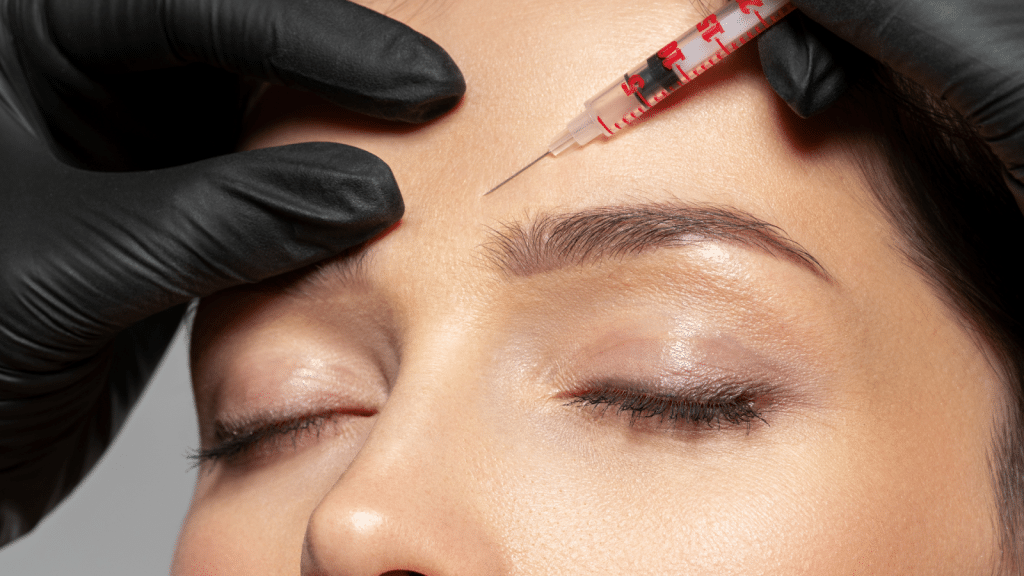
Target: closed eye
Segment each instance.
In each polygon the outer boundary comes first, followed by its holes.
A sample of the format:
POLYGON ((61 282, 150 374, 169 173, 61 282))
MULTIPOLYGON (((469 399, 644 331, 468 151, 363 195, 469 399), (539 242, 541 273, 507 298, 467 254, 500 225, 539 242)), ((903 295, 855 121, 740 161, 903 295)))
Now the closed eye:
POLYGON ((756 388, 741 388, 727 387, 711 392, 700 390, 679 393, 665 392, 654 392, 618 384, 591 386, 582 391, 573 393, 570 401, 565 404, 591 408, 594 414, 602 418, 612 416, 626 418, 630 427, 642 424, 667 424, 674 428, 691 429, 695 430, 745 426, 749 432, 751 424, 757 422, 768 424, 762 414, 761 395, 756 388))
POLYGON ((327 411, 269 422, 253 421, 242 424, 226 424, 218 422, 215 426, 218 443, 209 448, 197 449, 187 456, 199 465, 219 461, 236 463, 258 455, 268 455, 286 448, 290 443, 292 450, 297 449, 308 441, 318 439, 327 425, 336 424, 346 417, 370 417, 376 415, 376 410, 357 409, 327 411))

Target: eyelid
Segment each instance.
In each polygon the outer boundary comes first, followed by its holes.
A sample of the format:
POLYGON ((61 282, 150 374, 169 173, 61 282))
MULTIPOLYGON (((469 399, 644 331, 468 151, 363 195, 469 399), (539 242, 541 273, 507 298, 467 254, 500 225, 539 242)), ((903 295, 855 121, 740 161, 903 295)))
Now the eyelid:
POLYGON ((654 419, 660 424, 668 420, 674 424, 696 426, 705 425, 709 428, 721 428, 723 421, 732 426, 745 425, 748 431, 755 420, 768 425, 763 413, 772 407, 775 386, 760 380, 746 381, 733 379, 701 382, 696 385, 668 387, 663 383, 654 384, 620 378, 589 380, 580 387, 560 395, 570 399, 565 405, 589 406, 602 418, 613 409, 615 415, 628 415, 631 428, 642 420, 654 419))
POLYGON ((369 416, 375 415, 377 411, 372 409, 351 407, 346 407, 289 415, 267 414, 250 416, 241 420, 217 419, 214 424, 214 436, 217 442, 225 442, 243 436, 253 435, 294 424, 303 420, 340 415, 369 416))
POLYGON ((580 383, 567 388, 559 396, 568 398, 589 390, 597 389, 630 391, 647 394, 703 402, 749 394, 761 396, 776 396, 779 392, 779 385, 765 378, 718 374, 713 376, 696 373, 683 373, 681 383, 676 377, 668 376, 653 378, 613 376, 584 378, 580 383))
POLYGON ((376 410, 361 408, 346 408, 320 411, 314 413, 284 418, 267 415, 252 417, 240 422, 220 421, 215 422, 215 432, 216 444, 209 448, 195 450, 189 457, 200 464, 222 459, 231 460, 245 457, 263 447, 268 443, 294 434, 292 443, 298 445, 298 434, 315 432, 318 438, 322 427, 339 416, 368 417, 378 414, 376 410))

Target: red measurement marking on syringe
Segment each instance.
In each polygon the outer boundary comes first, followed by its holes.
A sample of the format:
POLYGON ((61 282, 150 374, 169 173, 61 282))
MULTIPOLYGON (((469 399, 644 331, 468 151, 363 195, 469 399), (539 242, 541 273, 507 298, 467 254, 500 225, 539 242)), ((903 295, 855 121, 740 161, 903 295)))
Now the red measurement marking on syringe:
POLYGON ((620 87, 626 95, 635 97, 642 105, 627 113, 609 127, 605 120, 599 116, 594 115, 607 135, 612 135, 640 120, 644 113, 667 97, 678 88, 694 80, 766 30, 795 9, 790 5, 784 5, 765 18, 760 11, 754 10, 750 7, 763 7, 763 0, 735 0, 742 13, 755 15, 758 23, 737 34, 732 28, 739 23, 730 18, 727 22, 720 22, 718 14, 712 14, 695 27, 707 44, 716 43, 719 49, 705 58, 692 68, 687 70, 684 61, 688 59, 676 41, 672 41, 656 53, 665 68, 673 71, 680 80, 670 86, 663 84, 657 94, 644 96, 645 81, 639 74, 627 75, 624 82, 620 82, 620 87), (726 34, 735 35, 728 43, 722 39, 726 34))
POLYGON ((709 43, 713 40, 718 43, 721 50, 714 53, 699 65, 688 72, 681 65, 674 68, 680 78, 679 86, 691 82, 746 43, 754 39, 772 25, 783 18, 795 9, 792 5, 784 6, 770 16, 771 23, 767 22, 759 11, 750 9, 752 6, 763 7, 763 0, 736 0, 740 8, 745 14, 755 14, 762 25, 755 24, 753 28, 742 34, 727 46, 717 35, 726 31, 715 15, 711 15, 697 26, 697 30, 703 33, 702 37, 709 43))
POLYGON ((662 66, 670 71, 676 63, 686 59, 685 58, 678 46, 676 41, 672 41, 667 45, 657 52, 657 56, 662 60, 662 66))
POLYGON ((737 4, 741 11, 745 14, 751 14, 749 6, 763 7, 763 0, 736 0, 737 4))
POLYGON ((710 43, 716 34, 724 34, 725 31, 721 23, 719 22, 716 14, 712 14, 696 26, 698 31, 702 32, 702 37, 706 42, 710 43))
POLYGON ((620 86, 627 95, 635 95, 649 108, 651 105, 644 96, 641 90, 644 87, 645 83, 642 77, 638 75, 634 75, 629 78, 628 84, 625 82, 620 86))

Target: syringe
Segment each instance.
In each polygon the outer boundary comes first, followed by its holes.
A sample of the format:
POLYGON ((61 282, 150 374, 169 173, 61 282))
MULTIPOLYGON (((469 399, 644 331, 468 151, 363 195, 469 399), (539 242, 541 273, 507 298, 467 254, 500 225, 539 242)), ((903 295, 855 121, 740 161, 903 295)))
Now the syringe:
POLYGON ((677 89, 695 79, 795 9, 787 0, 729 0, 725 6, 667 45, 599 93, 584 103, 585 111, 572 120, 551 143, 549 150, 483 195, 490 194, 549 154, 556 156, 575 144, 583 147, 599 135, 609 137, 639 120, 641 116, 677 89))

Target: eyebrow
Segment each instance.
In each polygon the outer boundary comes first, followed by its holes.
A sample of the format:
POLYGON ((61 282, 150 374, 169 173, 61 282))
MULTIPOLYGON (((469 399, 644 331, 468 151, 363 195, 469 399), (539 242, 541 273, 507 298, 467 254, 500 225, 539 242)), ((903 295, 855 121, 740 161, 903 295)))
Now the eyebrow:
POLYGON ((648 203, 598 207, 570 213, 541 214, 522 222, 508 223, 492 231, 490 240, 483 247, 488 259, 505 274, 516 277, 527 277, 568 267, 581 266, 601 261, 639 255, 656 249, 688 246, 709 241, 725 242, 761 251, 794 263, 831 284, 832 277, 816 258, 789 237, 782 229, 747 212, 728 206, 675 203, 648 203))

